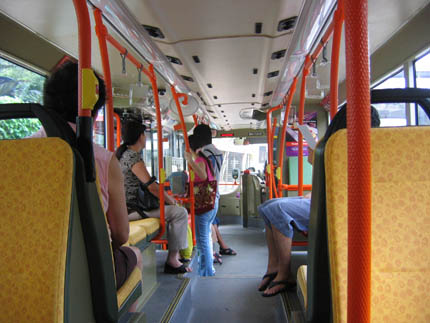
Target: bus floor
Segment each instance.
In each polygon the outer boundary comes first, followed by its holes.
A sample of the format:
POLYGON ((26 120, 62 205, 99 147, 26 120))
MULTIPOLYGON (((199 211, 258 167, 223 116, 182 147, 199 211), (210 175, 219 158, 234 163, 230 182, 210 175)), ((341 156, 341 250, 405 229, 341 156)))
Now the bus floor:
POLYGON ((174 323, 225 322, 304 322, 297 297, 295 291, 268 298, 263 298, 257 288, 262 276, 265 272, 267 261, 267 250, 263 228, 243 228, 241 224, 221 224, 220 231, 225 242, 237 252, 236 256, 222 256, 223 265, 215 264, 216 275, 212 277, 199 277, 197 272, 198 268, 197 257, 193 256, 191 264, 194 272, 183 275, 169 275, 163 274, 163 268, 167 253, 161 250, 157 250, 158 288, 144 306, 142 310, 145 314, 147 323, 170 322, 174 323))

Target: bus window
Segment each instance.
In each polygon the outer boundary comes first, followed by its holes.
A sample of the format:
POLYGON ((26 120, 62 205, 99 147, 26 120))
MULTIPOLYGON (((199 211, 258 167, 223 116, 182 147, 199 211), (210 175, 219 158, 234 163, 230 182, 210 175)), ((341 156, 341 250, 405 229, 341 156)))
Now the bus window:
MULTIPOLYGON (((234 145, 235 138, 213 138, 213 144, 224 153, 224 160, 221 171, 220 182, 222 184, 229 184, 240 183, 240 175, 236 181, 233 177, 233 172, 236 168, 241 173, 252 166, 256 172, 264 173, 264 168, 265 156, 261 155, 267 152, 267 144, 260 144, 238 145, 234 145)), ((228 194, 236 190, 236 185, 220 185, 220 195, 228 194)))
MULTIPOLYGON (((415 61, 414 64, 415 86, 419 88, 430 88, 430 52, 428 52, 422 56, 415 61)), ((417 125, 430 125, 430 121, 428 116, 426 114, 422 109, 418 108, 417 115, 417 125)))
MULTIPOLYGON (((382 103, 380 104, 374 104, 374 107, 378 110, 381 122, 381 127, 385 127, 406 126, 407 124, 406 107, 406 103, 382 103)), ((374 88, 376 89, 403 88, 405 88, 406 82, 404 70, 402 69, 386 79, 381 83, 374 88)))
MULTIPOLYGON (((45 79, 45 77, 2 58, 0 58, 0 104, 7 103, 42 103, 43 93, 43 86, 45 79)), ((0 139, 16 139, 26 137, 34 133, 40 129, 41 123, 36 119, 13 119, 9 120, 0 120, 0 139)))
POLYGON ((104 112, 104 108, 99 110, 94 122, 93 137, 93 142, 103 147, 105 147, 105 131, 104 112))

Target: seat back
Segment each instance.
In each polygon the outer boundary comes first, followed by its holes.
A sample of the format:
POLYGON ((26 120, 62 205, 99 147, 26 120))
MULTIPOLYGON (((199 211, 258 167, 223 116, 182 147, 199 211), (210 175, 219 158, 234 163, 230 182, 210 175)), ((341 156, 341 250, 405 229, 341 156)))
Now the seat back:
POLYGON ((330 276, 328 256, 327 228, 326 223, 326 200, 325 183, 324 154, 326 143, 325 136, 318 144, 314 152, 312 187, 312 193, 311 208, 308 237, 307 296, 307 301, 306 316, 307 322, 331 322, 331 303, 330 276))
POLYGON ((0 322, 65 322, 69 312, 69 269, 70 263, 72 224, 75 213, 73 202, 74 194, 74 157, 71 148, 62 140, 55 138, 45 138, 43 139, 15 140, 0 140, 0 176, 1 180, 0 211, 1 216, 0 227, 0 247, 2 251, 0 265, 0 284, 1 288, 0 299, 0 322))
MULTIPOLYGON (((371 322, 428 322, 430 315, 430 306, 427 288, 430 282, 430 249, 428 243, 430 236, 430 173, 428 169, 428 159, 430 155, 430 127, 405 127, 401 128, 384 128, 371 130, 372 158, 372 246, 371 273, 371 322)), ((333 299, 333 322, 346 322, 347 318, 347 179, 347 148, 346 131, 342 130, 333 135, 327 143, 325 155, 327 215, 331 284, 333 299)))

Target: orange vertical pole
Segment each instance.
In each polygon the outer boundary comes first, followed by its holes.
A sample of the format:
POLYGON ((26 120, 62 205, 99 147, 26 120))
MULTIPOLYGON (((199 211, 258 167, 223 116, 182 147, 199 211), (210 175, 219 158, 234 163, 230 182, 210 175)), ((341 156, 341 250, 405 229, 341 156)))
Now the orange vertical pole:
POLYGON ((267 128, 266 132, 268 147, 268 163, 266 169, 267 176, 266 177, 266 187, 268 188, 269 192, 269 199, 272 199, 273 196, 272 183, 273 163, 273 138, 271 122, 271 118, 272 112, 281 108, 283 104, 281 104, 268 110, 266 114, 266 124, 267 128))
POLYGON ((332 48, 331 58, 330 85, 330 117, 332 120, 337 112, 338 102, 338 77, 339 57, 341 41, 342 27, 344 19, 344 7, 343 0, 338 0, 337 4, 337 8, 334 14, 334 30, 332 48))
POLYGON ((347 118, 348 172, 348 283, 347 318, 348 322, 361 323, 370 322, 371 292, 371 149, 370 126, 370 84, 367 18, 368 12, 368 2, 364 0, 346 0, 345 5, 345 30, 347 103, 348 101, 347 118))
POLYGON ((285 149, 286 133, 288 121, 288 118, 290 111, 292 101, 296 88, 297 81, 297 77, 295 77, 289 91, 289 94, 287 103, 284 116, 282 131, 280 147, 279 158, 279 163, 278 167, 280 167, 280 177, 278 182, 278 186, 279 196, 282 196, 282 188, 283 182, 282 184, 283 174, 283 169, 284 153, 285 149))
POLYGON ((164 196, 164 192, 165 174, 163 166, 163 139, 162 135, 161 114, 156 77, 152 63, 149 67, 150 82, 151 82, 156 109, 157 129, 157 136, 158 158, 159 184, 160 215, 160 232, 154 240, 160 239, 163 235, 165 231, 165 213, 164 196))
MULTIPOLYGON (((274 142, 275 131, 277 122, 277 118, 274 118, 272 128, 271 144, 271 148, 270 150, 272 163, 271 164, 271 172, 270 174, 273 191, 275 198, 279 197, 278 196, 278 193, 276 188, 275 173, 274 160, 273 156, 274 142)), ((279 105, 282 106, 282 105, 283 104, 279 105)))
POLYGON ((120 118, 118 114, 114 112, 114 117, 116 120, 116 147, 118 148, 121 144, 121 123, 120 118))
POLYGON ((77 18, 79 39, 78 43, 79 45, 79 60, 78 64, 79 68, 78 85, 78 102, 79 116, 86 117, 91 117, 91 109, 82 109, 82 69, 91 69, 91 31, 90 22, 87 4, 86 0, 73 0, 74 5, 77 18))
MULTIPOLYGON (((182 94, 177 94, 176 90, 175 90, 174 86, 171 86, 171 90, 177 109, 180 120, 182 130, 184 135, 184 139, 187 152, 190 152, 190 148, 184 119, 181 106, 180 107, 179 97, 182 97, 184 99, 183 102, 185 105, 188 104, 188 98, 186 94, 180 93, 182 94)), ((194 176, 193 171, 190 167, 190 205, 191 221, 192 237, 194 246, 196 245, 195 232, 195 216, 194 193, 194 176)))
POLYGON ((114 151, 114 136, 113 115, 114 111, 113 108, 112 85, 108 53, 106 39, 107 30, 103 23, 102 18, 102 13, 100 9, 96 8, 93 11, 96 24, 95 28, 96 32, 98 38, 103 70, 106 90, 106 116, 105 116, 107 123, 107 149, 110 151, 114 151))
MULTIPOLYGON (((310 56, 308 55, 305 60, 304 69, 303 67, 300 96, 299 115, 299 124, 301 125, 303 124, 304 112, 305 96, 306 82, 306 78, 309 73, 309 68, 310 56)), ((303 136, 299 130, 298 132, 298 148, 299 146, 298 155, 298 196, 303 196, 303 136)))
POLYGON ((195 115, 193 115, 194 125, 197 126, 198 124, 197 116, 195 115))

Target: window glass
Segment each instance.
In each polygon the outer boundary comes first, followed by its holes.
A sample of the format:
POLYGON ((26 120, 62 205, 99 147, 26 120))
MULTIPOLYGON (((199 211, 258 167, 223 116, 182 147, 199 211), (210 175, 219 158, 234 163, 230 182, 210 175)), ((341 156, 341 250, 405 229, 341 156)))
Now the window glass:
MULTIPOLYGON (((43 95, 43 86, 45 79, 45 77, 41 75, 8 61, 4 59, 0 58, 0 103, 42 103, 43 95)), ((9 120, 0 120, 0 139, 16 139, 26 137, 32 134, 40 129, 41 125, 38 119, 13 119, 9 120)))
MULTIPOLYGON (((220 185, 219 187, 221 195, 230 193, 236 190, 237 186, 233 185, 235 181, 232 176, 234 168, 238 170, 240 175, 245 170, 251 168, 253 173, 264 174, 264 164, 266 160, 267 150, 267 144, 246 144, 246 141, 235 140, 235 138, 213 138, 213 143, 219 150, 223 151, 224 159, 220 176, 220 185), (234 141, 244 143, 239 145, 234 141)), ((236 181, 236 183, 240 183, 241 176, 236 181)))
POLYGON ((93 130, 93 142, 103 147, 105 147, 105 134, 104 113, 104 109, 100 109, 98 112, 97 117, 95 118, 93 130))
MULTIPOLYGON (((406 104, 402 103, 382 103, 380 104, 372 104, 378 110, 381 122, 381 127, 402 126, 407 126, 406 104)), ((374 88, 377 89, 401 88, 405 88, 406 82, 405 75, 403 69, 389 77, 374 88)))
MULTIPOLYGON (((415 81, 416 87, 421 88, 430 88, 430 52, 427 53, 420 58, 415 61, 414 63, 415 77, 415 81)), ((417 116, 418 125, 430 125, 430 121, 424 110, 418 107, 417 116)))

